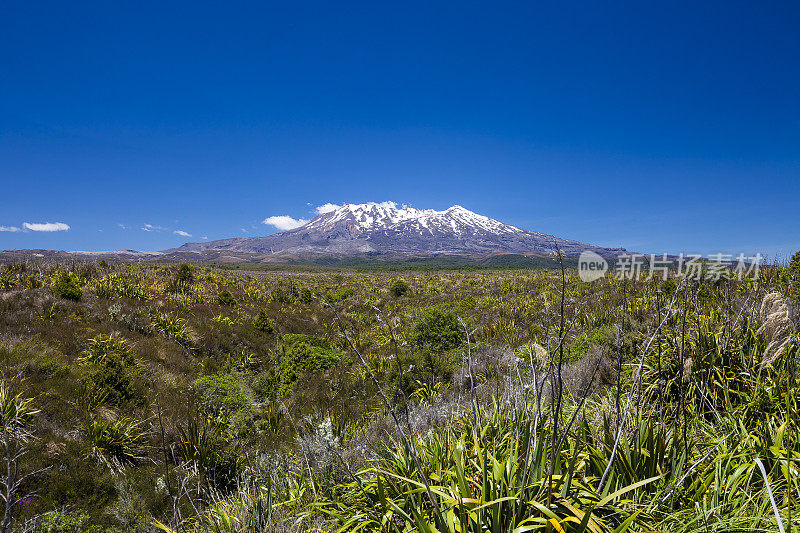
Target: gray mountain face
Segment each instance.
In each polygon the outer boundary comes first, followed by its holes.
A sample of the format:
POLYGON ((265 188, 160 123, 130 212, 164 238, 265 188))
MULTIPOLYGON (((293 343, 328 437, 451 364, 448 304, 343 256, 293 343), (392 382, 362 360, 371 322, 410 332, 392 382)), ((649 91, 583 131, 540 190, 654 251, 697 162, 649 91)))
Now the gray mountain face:
POLYGON ((349 255, 418 254, 468 255, 477 254, 516 253, 553 254, 556 250, 556 242, 564 255, 578 255, 585 250, 592 250, 606 257, 616 256, 625 250, 605 248, 521 229, 475 213, 457 205, 443 211, 398 206, 392 202, 347 204, 321 214, 301 227, 264 237, 234 238, 201 243, 187 243, 173 251, 194 251, 221 250, 265 254, 276 253, 349 255))

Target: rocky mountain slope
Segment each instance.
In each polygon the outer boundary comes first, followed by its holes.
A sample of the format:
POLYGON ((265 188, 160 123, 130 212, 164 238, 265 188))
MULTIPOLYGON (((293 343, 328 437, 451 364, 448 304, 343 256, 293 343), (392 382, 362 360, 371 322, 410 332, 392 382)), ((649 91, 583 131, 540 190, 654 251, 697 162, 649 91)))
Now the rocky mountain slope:
POLYGON ((382 203, 347 204, 318 216, 301 227, 264 237, 232 238, 200 243, 189 243, 167 252, 186 252, 223 251, 268 254, 288 253, 297 254, 363 255, 406 254, 466 255, 508 253, 555 254, 557 244, 563 254, 573 256, 585 250, 592 250, 606 257, 615 256, 625 250, 606 248, 522 229, 473 212, 457 205, 443 211, 400 206, 392 202, 382 203))

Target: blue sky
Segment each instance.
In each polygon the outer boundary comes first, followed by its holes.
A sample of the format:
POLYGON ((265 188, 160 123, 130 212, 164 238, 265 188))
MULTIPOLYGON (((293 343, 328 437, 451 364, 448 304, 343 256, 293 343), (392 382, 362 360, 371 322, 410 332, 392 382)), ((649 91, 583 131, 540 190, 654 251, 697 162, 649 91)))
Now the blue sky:
POLYGON ((164 249, 187 241, 273 233, 262 221, 277 214, 309 219, 318 204, 391 200, 421 208, 444 209, 455 204, 521 227, 594 243, 651 252, 756 252, 787 255, 800 247, 800 3, 794 2, 429 2, 218 2, 8 2, 3 3, 0 29, 0 229, 0 249, 47 248, 71 250, 164 249), (69 225, 67 231, 41 231, 46 223, 69 225))

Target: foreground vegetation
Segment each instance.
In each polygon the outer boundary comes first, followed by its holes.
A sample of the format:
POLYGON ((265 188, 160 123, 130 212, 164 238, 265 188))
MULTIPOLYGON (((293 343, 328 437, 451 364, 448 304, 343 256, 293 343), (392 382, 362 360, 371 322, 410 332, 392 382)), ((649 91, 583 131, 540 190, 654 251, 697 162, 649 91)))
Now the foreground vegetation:
POLYGON ((5 503, 0 531, 72 532, 419 531, 427 532, 586 531, 791 531, 800 528, 800 465, 797 313, 795 303, 800 295, 800 255, 789 266, 764 270, 758 279, 694 281, 678 277, 634 281, 607 278, 588 284, 562 271, 238 272, 182 265, 8 264, 0 268, 0 424, 0 492, 5 503))

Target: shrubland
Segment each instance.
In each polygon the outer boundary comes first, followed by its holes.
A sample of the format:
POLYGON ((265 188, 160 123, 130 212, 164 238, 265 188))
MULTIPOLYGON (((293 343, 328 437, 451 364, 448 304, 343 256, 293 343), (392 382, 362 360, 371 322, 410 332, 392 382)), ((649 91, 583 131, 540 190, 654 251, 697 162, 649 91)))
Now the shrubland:
POLYGON ((588 284, 557 270, 359 272, 330 269, 244 272, 189 265, 12 263, 0 266, 0 414, 2 421, 0 488, 4 499, 2 531, 59 532, 431 531, 452 532, 778 531, 800 528, 800 468, 797 312, 799 255, 788 266, 764 269, 758 278, 693 280, 679 277, 627 280, 608 277, 588 284))

